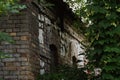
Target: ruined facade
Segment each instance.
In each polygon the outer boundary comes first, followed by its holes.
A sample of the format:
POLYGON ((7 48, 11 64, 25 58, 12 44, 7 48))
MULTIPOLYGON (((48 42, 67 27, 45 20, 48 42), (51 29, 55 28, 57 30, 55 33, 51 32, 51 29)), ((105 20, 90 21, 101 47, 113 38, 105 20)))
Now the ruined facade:
POLYGON ((0 19, 0 31, 5 32, 6 32, 12 36, 15 42, 16 43, 12 44, 6 42, 2 42, 0 46, 0 50, 9 54, 10 57, 6 58, 0 59, 0 78, 4 79, 5 80, 35 80, 37 75, 40 74, 44 74, 45 72, 49 72, 56 66, 60 64, 67 64, 72 65, 74 62, 74 57, 78 59, 76 60, 80 60, 83 62, 78 63, 79 68, 80 67, 84 66, 84 60, 85 56, 81 55, 78 55, 84 52, 84 46, 80 43, 84 40, 84 36, 81 34, 80 36, 73 28, 72 30, 73 25, 74 15, 70 9, 68 7, 66 3, 65 3, 61 0, 52 0, 51 4, 55 4, 51 8, 49 7, 44 6, 36 1, 35 0, 28 3, 27 4, 27 8, 23 10, 22 10, 20 14, 11 14, 8 16, 1 16, 0 19))

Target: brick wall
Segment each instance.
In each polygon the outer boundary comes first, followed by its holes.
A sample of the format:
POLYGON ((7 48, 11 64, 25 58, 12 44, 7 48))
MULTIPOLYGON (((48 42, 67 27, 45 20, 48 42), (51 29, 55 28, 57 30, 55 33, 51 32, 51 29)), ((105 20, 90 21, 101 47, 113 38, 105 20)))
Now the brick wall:
POLYGON ((80 45, 80 42, 84 40, 83 37, 79 36, 78 35, 72 28, 70 28, 72 25, 69 21, 68 16, 63 18, 63 25, 65 30, 63 31, 61 31, 60 23, 59 19, 60 20, 59 16, 57 16, 57 14, 48 9, 44 8, 40 5, 37 8, 35 5, 29 4, 27 9, 23 11, 19 14, 13 14, 6 16, 0 16, 0 31, 5 32, 6 32, 12 36, 15 41, 15 43, 13 44, 11 44, 4 42, 0 45, 0 50, 4 52, 10 53, 9 55, 10 57, 8 58, 0 59, 0 78, 4 79, 5 80, 35 80, 37 75, 40 73, 42 74, 45 72, 50 72, 51 67, 55 67, 59 64, 63 63, 65 64, 67 63, 71 65, 72 63, 72 56, 74 56, 75 55, 71 53, 71 49, 70 44, 73 39, 77 41, 80 45), (39 9, 42 8, 42 9, 40 12, 39 9), (68 21, 66 24, 65 20, 68 21))
POLYGON ((9 55, 10 57, 8 58, 0 59, 0 78, 3 78, 5 80, 34 80, 34 76, 33 72, 35 72, 39 73, 39 72, 37 68, 39 68, 35 65, 39 65, 38 53, 38 49, 36 48, 38 43, 37 39, 38 32, 35 23, 34 18, 31 17, 30 13, 27 12, 29 11, 24 11, 19 14, 14 14, 6 16, 1 16, 0 19, 0 31, 5 32, 6 32, 12 36, 15 42, 16 43, 12 44, 4 43, 0 45, 0 50, 4 51, 2 52, 10 53, 9 55))

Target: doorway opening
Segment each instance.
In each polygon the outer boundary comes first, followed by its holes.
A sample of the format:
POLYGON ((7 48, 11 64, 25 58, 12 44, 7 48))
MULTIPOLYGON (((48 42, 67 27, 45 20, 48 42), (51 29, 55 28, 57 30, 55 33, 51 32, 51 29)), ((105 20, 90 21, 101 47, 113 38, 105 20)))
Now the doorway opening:
POLYGON ((48 47, 50 47, 51 59, 51 69, 52 71, 55 70, 55 69, 59 64, 58 60, 59 61, 58 51, 57 47, 53 44, 52 44, 48 47))

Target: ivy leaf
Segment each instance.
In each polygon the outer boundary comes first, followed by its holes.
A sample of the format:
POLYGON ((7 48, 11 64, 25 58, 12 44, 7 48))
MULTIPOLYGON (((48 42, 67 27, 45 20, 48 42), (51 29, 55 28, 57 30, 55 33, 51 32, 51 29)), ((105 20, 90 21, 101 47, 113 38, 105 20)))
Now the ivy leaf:
POLYGON ((107 41, 103 40, 100 40, 97 42, 101 45, 102 45, 107 41))
POLYGON ((120 8, 119 8, 115 10, 118 12, 120 12, 120 8))
POLYGON ((0 52, 0 59, 3 58, 10 58, 10 53, 5 53, 1 51, 0 52))
POLYGON ((20 10, 27 8, 27 6, 25 5, 19 5, 19 9, 22 9, 20 10))
POLYGON ((114 20, 119 17, 118 16, 115 12, 112 12, 107 14, 106 15, 106 19, 110 20, 114 20))
POLYGON ((103 73, 102 76, 103 80, 114 80, 114 78, 111 74, 103 73))
POLYGON ((19 13, 19 11, 14 9, 13 9, 9 12, 14 13, 19 13))
POLYGON ((109 27, 110 25, 111 27, 110 23, 105 20, 103 20, 98 23, 99 26, 104 28, 105 29, 109 27))
POLYGON ((2 32, 0 32, 0 42, 5 41, 9 42, 10 43, 14 43, 14 41, 10 35, 6 33, 2 32))
POLYGON ((117 69, 117 66, 114 66, 108 65, 102 68, 102 69, 106 71, 106 72, 113 71, 117 69))
POLYGON ((115 28, 114 32, 115 34, 120 35, 120 25, 119 25, 115 28))
POLYGON ((106 52, 111 52, 120 53, 120 48, 116 47, 114 47, 106 46, 104 50, 106 52))
POLYGON ((0 3, 0 15, 3 14, 8 14, 9 12, 18 13, 19 11, 20 10, 26 8, 26 5, 22 4, 19 4, 19 0, 6 0, 8 1, 4 0, 1 0, 0 3))

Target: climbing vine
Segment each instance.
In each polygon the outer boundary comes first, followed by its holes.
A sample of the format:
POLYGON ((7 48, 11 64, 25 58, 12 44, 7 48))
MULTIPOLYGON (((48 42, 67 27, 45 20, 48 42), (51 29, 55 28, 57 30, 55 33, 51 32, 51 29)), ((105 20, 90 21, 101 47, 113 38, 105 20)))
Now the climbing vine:
MULTIPOLYGON (((6 33, 2 32, 0 32, 0 47, 3 43, 7 42, 5 43, 14 43, 14 41, 10 35, 6 33)), ((9 54, 4 52, 0 50, 0 58, 10 57, 8 56, 9 54)))
MULTIPOLYGON (((19 0, 0 0, 0 16, 4 15, 2 14, 14 13, 18 13, 19 11, 20 10, 25 8, 27 6, 20 4, 19 5, 19 0)), ((11 36, 8 34, 4 32, 0 32, 0 45, 5 42, 12 43, 14 42, 11 36)), ((4 53, 4 52, 0 50, 0 58, 3 58, 8 57, 8 53, 4 53)), ((1 18, 1 20, 2 20, 2 19, 1 18)))
MULTIPOLYGON (((87 29, 85 34, 88 39, 90 43, 90 47, 87 53, 88 53, 89 62, 88 67, 88 69, 101 68, 102 70, 101 77, 100 75, 101 80, 120 80, 120 43, 120 0, 87 0, 86 5, 76 10, 77 14, 81 17, 86 20, 86 23, 89 22, 87 29)), ((11 12, 15 13, 19 12, 19 9, 21 9, 25 8, 25 6, 19 4, 19 0, 0 0, 0 14, 7 13, 7 12, 11 12)), ((0 41, 6 40, 12 40, 6 37, 5 38, 6 34, 2 33, 0 33, 0 41)), ((94 75, 91 75, 90 79, 91 78, 92 80, 94 75)), ((94 80, 96 80, 96 78, 94 78, 94 80)), ((76 0, 78 1, 80 0, 76 0)))
POLYGON ((20 10, 26 8, 26 6, 22 4, 20 4, 20 0, 0 0, 0 15, 3 14, 8 14, 9 12, 12 13, 18 13, 19 11, 20 10))
POLYGON ((98 68, 98 67, 102 69, 101 78, 101 80, 120 80, 120 46, 120 0, 89 0, 86 2, 86 6, 81 8, 79 16, 84 17, 85 20, 89 22, 90 20, 89 26, 86 30, 86 35, 90 43, 90 47, 88 51, 88 57, 90 61, 89 64, 88 68, 91 69, 98 68))

